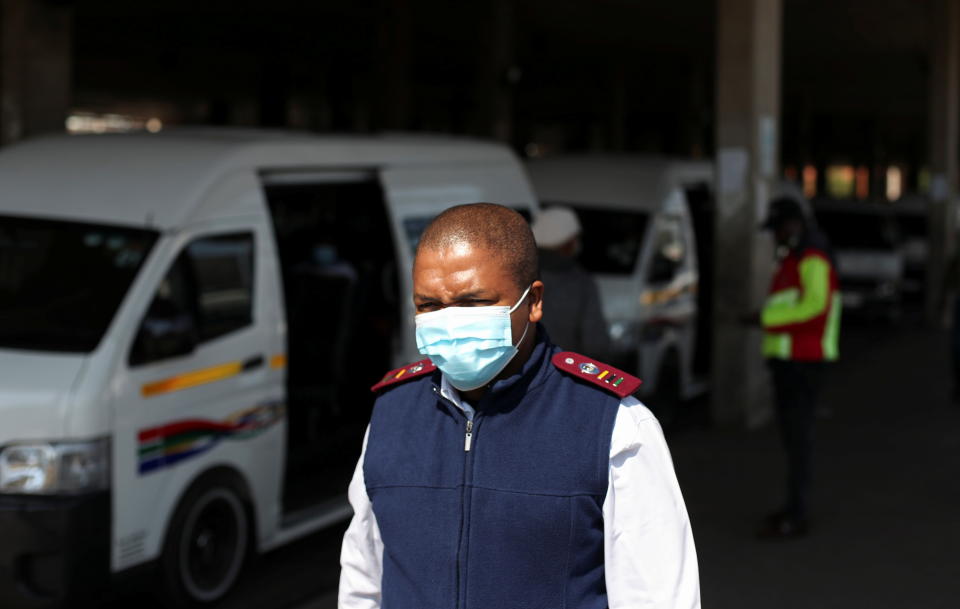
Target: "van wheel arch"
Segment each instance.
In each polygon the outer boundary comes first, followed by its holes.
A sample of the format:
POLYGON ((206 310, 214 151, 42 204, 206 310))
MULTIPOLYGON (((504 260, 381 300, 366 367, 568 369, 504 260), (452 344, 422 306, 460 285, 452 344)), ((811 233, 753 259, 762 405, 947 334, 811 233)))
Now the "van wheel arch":
MULTIPOLYGON (((179 506, 187 496, 191 492, 197 488, 211 485, 217 482, 230 482, 240 494, 248 513, 252 527, 251 534, 256 536, 256 511, 250 485, 244 475, 234 467, 226 465, 219 465, 207 469, 197 475, 179 496, 176 505, 179 506)), ((168 531, 172 521, 172 511, 171 516, 168 520, 165 531, 168 531)))
POLYGON ((232 590, 249 560, 255 554, 257 536, 256 513, 249 485, 241 473, 229 466, 218 466, 209 469, 196 476, 180 495, 165 527, 161 554, 158 560, 158 571, 164 603, 168 607, 204 607, 216 604, 232 590), (185 549, 183 545, 191 533, 186 527, 195 525, 200 516, 198 512, 214 502, 219 502, 235 522, 235 530, 227 532, 237 536, 235 543, 242 546, 241 551, 230 558, 223 588, 212 598, 199 598, 189 590, 191 586, 184 583, 185 569, 180 560, 185 549))

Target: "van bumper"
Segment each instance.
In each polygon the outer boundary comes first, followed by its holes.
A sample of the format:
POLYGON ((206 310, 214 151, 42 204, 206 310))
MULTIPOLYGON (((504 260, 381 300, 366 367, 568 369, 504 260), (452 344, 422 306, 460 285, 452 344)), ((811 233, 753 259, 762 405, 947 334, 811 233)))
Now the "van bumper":
POLYGON ((110 566, 109 560, 111 513, 110 493, 104 492, 74 497, 52 497, 0 495, 0 605, 5 609, 45 609, 92 604, 101 597, 107 588, 110 566))

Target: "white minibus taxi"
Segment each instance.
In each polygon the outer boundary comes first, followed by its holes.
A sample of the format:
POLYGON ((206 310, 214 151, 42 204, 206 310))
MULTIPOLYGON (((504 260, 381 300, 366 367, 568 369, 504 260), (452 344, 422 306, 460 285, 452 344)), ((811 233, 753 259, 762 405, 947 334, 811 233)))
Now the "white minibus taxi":
POLYGON ((92 598, 113 576, 142 565, 157 566, 166 596, 177 606, 211 603, 223 597, 237 579, 247 553, 267 551, 350 516, 345 496, 372 403, 369 387, 388 369, 419 358, 413 336, 410 272, 415 244, 427 221, 451 204, 495 200, 531 214, 536 204, 521 165, 506 147, 451 138, 390 136, 339 138, 240 130, 191 130, 158 134, 45 137, 0 150, 0 608, 68 606, 72 597, 92 598))
MULTIPOLYGON (((701 275, 691 202, 706 210, 712 205, 713 168, 711 162, 685 161, 630 155, 569 155, 533 160, 526 165, 537 196, 544 207, 559 204, 571 207, 577 214, 582 227, 580 262, 597 280, 615 360, 644 380, 641 390, 643 396, 658 395, 651 403, 665 423, 673 413, 667 411, 674 401, 694 397, 705 389, 703 380, 708 352, 698 341, 698 318, 701 275)), ((709 332, 701 331, 701 342, 709 338, 709 332)), ((704 228, 709 229, 709 219, 704 220, 704 228)))

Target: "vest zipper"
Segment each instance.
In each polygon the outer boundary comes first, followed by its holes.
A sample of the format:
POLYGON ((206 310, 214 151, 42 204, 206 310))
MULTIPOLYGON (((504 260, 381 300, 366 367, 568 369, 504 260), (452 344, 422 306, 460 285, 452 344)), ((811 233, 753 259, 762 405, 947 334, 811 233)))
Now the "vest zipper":
MULTIPOLYGON (((480 424, 475 425, 474 419, 467 418, 465 428, 464 446, 463 481, 461 489, 461 513, 459 539, 456 560, 456 609, 462 609, 466 603, 465 594, 466 555, 467 557, 470 516, 470 497, 472 493, 468 490, 472 482, 472 443, 475 430, 480 424)), ((466 418, 466 414, 451 401, 440 393, 439 389, 434 385, 433 390, 441 400, 446 402, 466 418)), ((475 419, 479 413, 475 413, 475 419)))
POLYGON ((466 605, 466 581, 468 566, 469 544, 473 471, 473 463, 474 453, 472 449, 473 437, 479 427, 478 414, 474 414, 475 419, 468 419, 466 423, 466 430, 464 444, 464 473, 461 500, 461 520, 460 537, 457 560, 457 607, 463 609, 466 605))

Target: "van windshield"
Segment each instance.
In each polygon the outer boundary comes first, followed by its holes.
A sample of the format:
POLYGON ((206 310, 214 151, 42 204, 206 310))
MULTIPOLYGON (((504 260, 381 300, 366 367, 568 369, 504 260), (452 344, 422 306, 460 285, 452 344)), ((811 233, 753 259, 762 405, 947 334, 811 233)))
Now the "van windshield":
POLYGON ((597 209, 571 205, 578 215, 582 229, 582 250, 579 257, 580 264, 588 271, 600 274, 615 274, 628 275, 634 272, 645 234, 648 221, 648 214, 635 211, 597 209))
POLYGON ((126 292, 159 234, 154 231, 72 222, 31 219, 0 215, 0 348, 83 353, 93 351, 99 343, 126 292))

